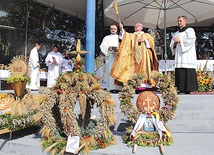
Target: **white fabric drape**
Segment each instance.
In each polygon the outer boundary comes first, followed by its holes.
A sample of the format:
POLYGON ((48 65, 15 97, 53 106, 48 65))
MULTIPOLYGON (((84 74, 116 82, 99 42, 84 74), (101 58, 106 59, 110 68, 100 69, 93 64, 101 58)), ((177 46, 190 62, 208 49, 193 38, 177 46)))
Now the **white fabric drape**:
MULTIPOLYGON (((134 137, 137 131, 138 131, 143 128, 143 126, 145 122, 147 115, 148 114, 140 114, 140 115, 130 136, 130 137, 132 136, 134 137)), ((152 122, 154 125, 159 134, 160 138, 162 138, 162 131, 168 132, 167 131, 167 129, 166 129, 161 121, 158 120, 160 119, 153 117, 155 116, 151 115, 152 119, 152 122)))

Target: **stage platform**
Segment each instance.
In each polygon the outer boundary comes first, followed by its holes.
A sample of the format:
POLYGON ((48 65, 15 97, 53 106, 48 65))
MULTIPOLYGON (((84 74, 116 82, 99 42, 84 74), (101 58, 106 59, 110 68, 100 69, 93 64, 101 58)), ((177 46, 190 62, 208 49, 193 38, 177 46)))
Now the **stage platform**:
MULTIPOLYGON (((172 121, 168 121, 167 126, 171 130, 174 142, 171 146, 164 146, 165 155, 213 155, 214 149, 214 117, 213 113, 214 105, 214 94, 189 94, 187 95, 179 95, 179 102, 175 117, 172 121)), ((40 141, 40 135, 38 134, 39 128, 37 127, 31 127, 24 130, 17 131, 12 133, 12 139, 9 139, 10 135, 9 133, 0 135, 0 155, 47 155, 47 153, 42 152, 42 147, 39 145, 40 141)), ((117 123, 111 127, 112 132, 117 140, 117 144, 108 147, 104 149, 95 150, 90 152, 89 155, 132 155, 132 148, 128 146, 122 142, 122 136, 124 133, 125 127, 129 126, 129 122, 128 122, 126 117, 122 115, 119 107, 119 103, 118 94, 111 94, 116 103, 115 114, 117 118, 117 123)), ((161 154, 158 147, 138 147, 137 150, 136 155, 159 155, 161 154)), ((99 118, 98 109, 93 109, 92 114, 99 118)), ((138 94, 134 94, 133 102, 135 102, 137 98, 138 94)), ((76 106, 74 111, 78 112, 80 107, 76 106)), ((39 92, 33 91, 36 95, 39 92)), ((1 91, 2 94, 6 91, 1 91)), ((160 94, 157 95, 161 98, 160 94)))

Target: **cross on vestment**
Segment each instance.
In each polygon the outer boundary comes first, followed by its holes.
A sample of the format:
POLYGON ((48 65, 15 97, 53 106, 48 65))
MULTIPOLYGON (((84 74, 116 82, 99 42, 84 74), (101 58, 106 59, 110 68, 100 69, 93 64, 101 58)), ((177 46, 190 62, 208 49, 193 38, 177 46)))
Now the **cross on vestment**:
MULTIPOLYGON (((135 50, 136 60, 137 64, 140 64, 142 59, 142 53, 141 42, 140 45, 138 41, 136 41, 135 46, 135 50)), ((138 35, 138 40, 140 37, 141 33, 136 34, 138 35)))

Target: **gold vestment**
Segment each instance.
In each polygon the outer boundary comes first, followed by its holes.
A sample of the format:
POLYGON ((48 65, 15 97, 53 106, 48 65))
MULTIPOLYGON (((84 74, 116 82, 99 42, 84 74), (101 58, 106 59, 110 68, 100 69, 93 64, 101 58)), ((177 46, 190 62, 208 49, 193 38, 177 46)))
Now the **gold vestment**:
POLYGON ((125 33, 117 53, 116 58, 112 67, 110 74, 114 79, 120 82, 126 82, 135 74, 133 73, 139 74, 144 72, 148 75, 148 81, 152 70, 158 70, 158 61, 155 50, 154 46, 154 40, 150 34, 146 33, 141 33, 140 37, 145 39, 149 42, 150 48, 146 48, 145 42, 141 42, 139 46, 137 41, 139 37, 139 36, 135 34, 125 32, 125 33))

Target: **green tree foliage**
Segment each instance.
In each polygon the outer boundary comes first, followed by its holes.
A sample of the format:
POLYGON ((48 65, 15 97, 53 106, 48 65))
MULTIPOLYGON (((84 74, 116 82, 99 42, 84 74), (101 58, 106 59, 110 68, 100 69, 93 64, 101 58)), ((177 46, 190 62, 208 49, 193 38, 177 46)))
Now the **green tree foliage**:
POLYGON ((54 44, 58 44, 60 47, 60 51, 64 52, 68 47, 64 45, 76 45, 76 39, 82 39, 82 43, 84 44, 85 32, 85 23, 73 16, 58 12, 53 8, 49 8, 41 5, 31 0, 1 0, 0 3, 0 58, 0 64, 8 64, 13 57, 17 55, 24 55, 27 48, 27 57, 33 45, 36 41, 39 41, 45 45, 50 47, 54 44), (73 40, 63 40, 69 31, 70 37, 73 37, 73 40), (26 38, 27 40, 27 46, 26 43, 26 38))

